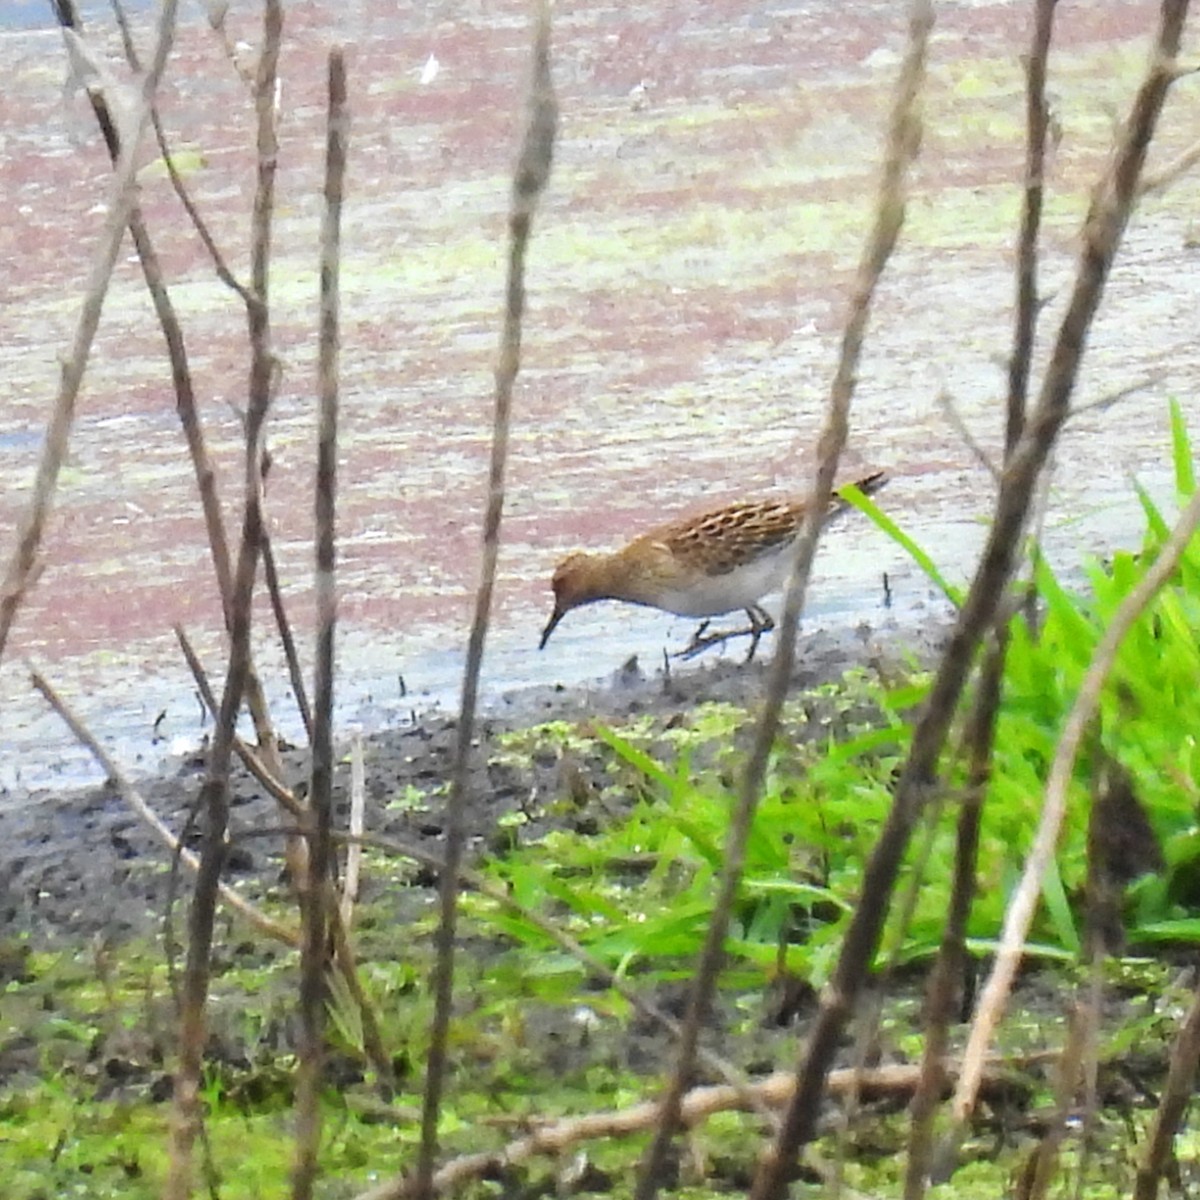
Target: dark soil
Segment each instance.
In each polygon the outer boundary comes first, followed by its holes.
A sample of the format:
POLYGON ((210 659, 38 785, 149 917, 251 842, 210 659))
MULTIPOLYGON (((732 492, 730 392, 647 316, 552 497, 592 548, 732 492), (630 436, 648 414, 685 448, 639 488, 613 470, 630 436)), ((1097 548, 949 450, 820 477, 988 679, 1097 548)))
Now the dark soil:
MULTIPOLYGON (((113 941, 153 931, 160 924, 166 901, 168 851, 110 785, 62 793, 36 792, 7 798, 0 849, 0 922, 10 938, 26 934, 34 944, 84 944, 96 934, 113 941)), ((725 660, 646 675, 633 659, 608 682, 589 688, 542 687, 514 692, 479 721, 466 813, 470 847, 484 846, 501 816, 522 807, 529 796, 554 797, 570 785, 556 756, 534 757, 523 769, 493 759, 493 740, 497 734, 554 720, 576 720, 592 716, 611 721, 642 714, 674 715, 707 700, 751 704, 760 695, 768 667, 725 660)), ((456 717, 434 713, 364 740, 368 832, 390 835, 439 853, 445 831, 436 796, 424 812, 387 811, 387 803, 413 787, 427 794, 448 785, 456 736, 456 717)), ((234 847, 227 872, 232 880, 256 877, 264 888, 277 882, 281 868, 280 810, 254 779, 238 767, 232 789, 234 847)), ((804 639, 793 685, 797 689, 833 680, 871 656, 865 649, 874 631, 861 627, 854 630, 820 631, 804 639)), ((204 760, 200 754, 160 776, 140 782, 140 793, 173 831, 185 830, 203 780, 204 760)), ((302 785, 307 771, 307 751, 293 747, 284 756, 289 785, 302 785)), ((565 819, 543 803, 531 812, 531 835, 565 819)), ((943 632, 940 625, 916 636, 916 654, 931 655, 943 632)), ((349 768, 343 760, 335 781, 336 804, 344 821, 349 768)))

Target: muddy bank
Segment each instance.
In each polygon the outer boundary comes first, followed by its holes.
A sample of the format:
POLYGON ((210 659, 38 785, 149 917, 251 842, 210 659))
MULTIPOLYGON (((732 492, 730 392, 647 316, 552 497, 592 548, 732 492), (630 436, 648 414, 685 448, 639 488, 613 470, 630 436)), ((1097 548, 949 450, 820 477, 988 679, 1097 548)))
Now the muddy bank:
MULTIPOLYGON (((167 891, 167 852, 110 785, 92 788, 10 794, 0 846, 0 924, 11 937, 28 932, 37 943, 82 944, 95 935, 116 939, 155 929, 160 923, 167 891)), ((519 690, 488 706, 479 724, 479 748, 474 760, 467 821, 473 851, 485 845, 500 818, 536 798, 556 797, 568 786, 556 755, 537 756, 520 767, 493 752, 502 733, 551 721, 593 717, 614 723, 635 715, 656 714, 665 719, 709 700, 752 705, 761 694, 768 666, 760 661, 747 665, 727 658, 704 665, 646 671, 633 659, 608 680, 590 687, 550 686, 519 690)), ((432 712, 364 740, 367 787, 367 828, 439 850, 443 835, 441 797, 449 779, 456 731, 455 717, 432 712), (395 800, 417 796, 422 803, 387 806, 395 800)), ((944 637, 945 620, 932 620, 899 643, 877 624, 819 631, 803 638, 793 691, 838 679, 851 667, 894 668, 912 654, 929 660, 944 637)), ((279 811, 259 785, 239 769, 234 783, 233 828, 236 843, 227 878, 269 888, 279 880, 281 861, 278 835, 279 811)), ((183 830, 203 777, 203 755, 195 755, 140 783, 139 790, 174 831, 183 830)), ((540 802, 531 806, 530 837, 544 831, 546 821, 564 823, 563 814, 546 815, 553 806, 540 802)), ((306 752, 296 747, 284 755, 290 784, 305 779, 306 752)), ((343 761, 335 785, 339 812, 344 820, 349 769, 343 761)))

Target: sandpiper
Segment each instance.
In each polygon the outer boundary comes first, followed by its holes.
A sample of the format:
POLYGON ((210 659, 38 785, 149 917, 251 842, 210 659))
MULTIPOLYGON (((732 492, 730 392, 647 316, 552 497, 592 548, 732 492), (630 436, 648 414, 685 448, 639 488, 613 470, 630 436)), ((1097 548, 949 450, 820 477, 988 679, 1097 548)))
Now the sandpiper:
MULTIPOLYGON (((787 552, 798 534, 806 511, 803 500, 770 499, 737 502, 716 510, 657 526, 612 553, 574 553, 560 562, 553 575, 554 608, 538 646, 542 649, 566 612, 581 605, 611 599, 657 608, 674 614, 705 619, 679 656, 687 657, 737 636, 750 636, 749 663, 763 634, 775 628, 772 617, 758 602, 783 586, 790 561, 787 552), (708 634, 709 618, 742 609, 751 621, 748 628, 708 634)), ((886 482, 886 472, 878 471, 853 482, 863 493, 875 492, 886 482)), ((850 506, 836 493, 830 504, 827 520, 850 506)))

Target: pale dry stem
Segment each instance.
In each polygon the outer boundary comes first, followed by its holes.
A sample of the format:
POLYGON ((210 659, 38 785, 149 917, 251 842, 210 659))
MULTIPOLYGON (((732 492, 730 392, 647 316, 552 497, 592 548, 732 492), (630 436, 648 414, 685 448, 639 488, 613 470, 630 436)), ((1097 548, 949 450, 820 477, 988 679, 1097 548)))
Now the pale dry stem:
MULTIPOLYGON (((256 108, 258 116, 258 175, 252 224, 252 286, 256 302, 250 309, 251 370, 244 465, 243 525, 230 608, 230 651, 226 679, 202 793, 204 838, 189 917, 187 961, 180 1003, 179 1060, 176 1068, 169 1169, 164 1191, 165 1200, 186 1200, 192 1189, 192 1152, 200 1121, 199 1087, 206 1035, 206 1013, 216 900, 224 859, 229 807, 229 773, 235 725, 250 675, 251 604, 261 541, 262 519, 262 437, 271 394, 274 359, 271 353, 267 291, 273 187, 278 147, 274 129, 274 99, 282 26, 280 0, 265 0, 262 45, 257 79, 256 108)), ((256 736, 269 764, 279 774, 274 734, 256 722, 256 736)))
POLYGON ((533 0, 533 63, 525 127, 514 175, 509 220, 509 251, 503 331, 495 379, 495 397, 487 501, 483 525, 481 570, 467 652, 451 784, 446 811, 446 862, 439 881, 440 921, 436 936, 437 954, 432 983, 434 1009, 426 1067, 420 1151, 416 1171, 416 1195, 430 1198, 438 1141, 437 1130, 447 1063, 447 1046, 452 1002, 458 878, 465 838, 463 818, 480 674, 491 609, 503 511, 512 393, 519 366, 525 299, 525 264, 534 213, 550 176, 558 113, 550 71, 550 0, 533 0))
MULTIPOLYGON (((927 52, 935 15, 930 0, 913 0, 908 11, 908 37, 889 121, 885 160, 873 226, 857 272, 842 348, 819 448, 819 463, 810 503, 816 507, 802 529, 786 596, 776 660, 772 664, 767 701, 743 787, 746 800, 760 791, 791 672, 798 623, 819 528, 815 513, 824 511, 848 431, 849 411, 874 294, 898 238, 904 219, 909 170, 919 151, 921 132, 919 101, 924 84, 927 52)), ((783 1193, 789 1165, 812 1135, 839 1031, 853 1006, 877 941, 883 915, 879 913, 872 939, 847 937, 835 977, 822 996, 821 1007, 807 1050, 796 1065, 797 1086, 787 1105, 777 1135, 762 1160, 750 1193, 754 1200, 774 1200, 783 1193)), ((858 912, 869 911, 887 899, 863 892, 858 912)))
POLYGON ((325 194, 320 251, 320 324, 318 354, 318 437, 315 500, 315 577, 317 636, 313 715, 311 723, 312 767, 305 827, 308 844, 308 867, 300 893, 303 936, 298 1010, 301 1030, 298 1051, 295 1154, 292 1181, 293 1200, 310 1200, 316 1178, 321 1128, 319 1097, 324 1058, 325 978, 330 956, 328 926, 338 919, 333 900, 332 788, 334 763, 333 740, 334 645, 336 622, 336 526, 340 272, 341 227, 349 130, 345 62, 342 50, 336 46, 329 54, 325 194))
POLYGON ((59 389, 50 416, 29 505, 19 524, 16 538, 0 588, 0 656, 2 660, 16 614, 28 590, 37 577, 38 556, 61 468, 66 454, 77 401, 110 280, 134 203, 139 152, 154 96, 164 72, 174 37, 178 0, 163 0, 157 25, 154 51, 137 96, 130 132, 121 147, 110 184, 107 212, 89 269, 85 291, 70 348, 62 364, 59 389))
MULTIPOLYGON (((654 1128, 660 1119, 660 1104, 650 1100, 623 1110, 593 1113, 543 1123, 533 1132, 496 1151, 463 1155, 437 1170, 431 1182, 434 1195, 445 1194, 475 1179, 514 1167, 540 1155, 561 1156, 581 1142, 632 1136, 654 1128)), ((797 1080, 792 1072, 780 1071, 744 1087, 719 1085, 691 1088, 681 1099, 679 1121, 690 1129, 721 1112, 745 1111, 751 1106, 772 1111, 789 1103, 797 1080)), ((843 1098, 856 1087, 875 1095, 904 1096, 911 1093, 918 1080, 918 1067, 894 1064, 861 1072, 849 1068, 831 1072, 826 1085, 832 1097, 843 1098)), ((409 1183, 397 1177, 356 1196, 354 1200, 407 1200, 417 1194, 409 1183)), ((994 1081, 999 1088, 1011 1084, 1009 1077, 997 1074, 994 1081)))
POLYGON ((1065 811, 1068 791, 1080 745, 1096 711, 1103 686, 1112 670, 1125 635, 1174 572, 1200 522, 1200 492, 1195 493, 1184 510, 1152 567, 1119 606, 1095 651, 1063 729, 1050 770, 1038 828, 1021 877, 1008 905, 994 965, 980 997, 963 1058, 962 1071, 952 1104, 952 1119, 961 1128, 972 1113, 988 1047, 1007 1002, 1040 894, 1043 878, 1055 851, 1065 811))

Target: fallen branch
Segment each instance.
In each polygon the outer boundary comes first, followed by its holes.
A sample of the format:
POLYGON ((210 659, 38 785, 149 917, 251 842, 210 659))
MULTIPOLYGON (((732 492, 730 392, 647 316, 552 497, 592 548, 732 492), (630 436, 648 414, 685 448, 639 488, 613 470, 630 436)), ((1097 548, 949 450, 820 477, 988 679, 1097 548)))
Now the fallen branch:
MULTIPOLYGON (((586 1114, 547 1123, 501 1149, 457 1157, 434 1173, 431 1183, 434 1194, 442 1194, 482 1176, 517 1166, 538 1155, 560 1155, 583 1141, 630 1136, 654 1128, 660 1117, 660 1103, 650 1100, 627 1109, 586 1114)), ((679 1122, 690 1129, 721 1112, 746 1110, 751 1105, 778 1109, 791 1101, 797 1079, 791 1071, 779 1071, 745 1088, 718 1086, 693 1088, 680 1099, 679 1122)), ((919 1080, 920 1068, 909 1064, 862 1070, 847 1068, 831 1072, 827 1081, 829 1094, 841 1098, 856 1090, 867 1097, 904 1097, 912 1094, 919 1080)), ((405 1200, 416 1195, 415 1187, 403 1178, 395 1178, 358 1195, 354 1200, 405 1200)), ((990 1074, 987 1081, 999 1091, 1009 1092, 1018 1081, 1011 1072, 990 1074)))

